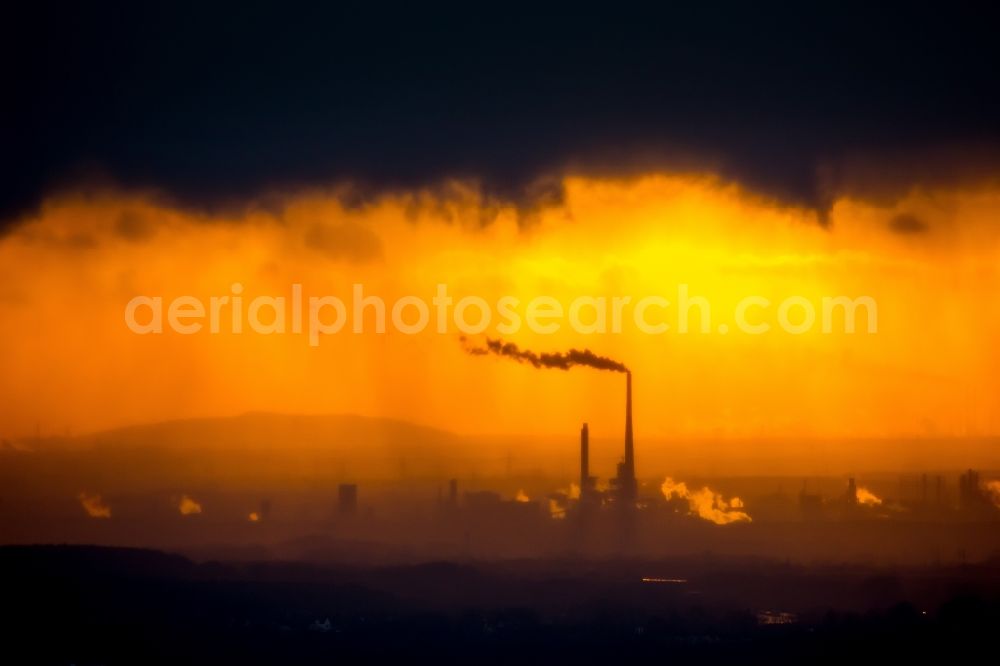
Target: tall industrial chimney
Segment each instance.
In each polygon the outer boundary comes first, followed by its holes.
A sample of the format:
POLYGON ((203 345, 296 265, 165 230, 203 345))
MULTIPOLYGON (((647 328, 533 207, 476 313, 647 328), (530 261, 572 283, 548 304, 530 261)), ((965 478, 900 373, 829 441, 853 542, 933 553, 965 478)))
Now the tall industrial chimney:
POLYGON ((586 493, 589 483, 589 428, 587 423, 583 423, 580 433, 580 486, 581 494, 586 493))
POLYGON ((632 422, 632 404, 631 373, 627 371, 626 376, 627 382, 626 401, 625 448, 624 457, 618 465, 617 476, 615 482, 619 501, 625 506, 632 506, 637 498, 638 490, 635 473, 634 448, 632 422))
POLYGON ((627 388, 626 391, 626 413, 625 436, 625 452, 624 457, 625 467, 625 471, 629 478, 634 482, 635 478, 634 448, 633 438, 632 415, 632 392, 631 371, 626 373, 627 388))

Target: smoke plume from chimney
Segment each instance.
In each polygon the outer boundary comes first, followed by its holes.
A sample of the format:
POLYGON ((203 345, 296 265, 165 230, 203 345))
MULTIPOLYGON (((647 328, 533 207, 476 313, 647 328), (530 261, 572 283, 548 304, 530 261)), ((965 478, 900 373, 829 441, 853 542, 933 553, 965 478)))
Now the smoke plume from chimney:
POLYGON ((487 339, 485 347, 477 347, 469 345, 467 339, 463 337, 462 341, 468 353, 475 355, 495 355, 509 358, 521 363, 527 363, 536 368, 568 370, 573 367, 580 366, 590 367, 594 369, 625 373, 629 370, 625 365, 612 359, 600 356, 588 350, 571 349, 567 352, 541 353, 521 349, 515 344, 496 339, 487 339))

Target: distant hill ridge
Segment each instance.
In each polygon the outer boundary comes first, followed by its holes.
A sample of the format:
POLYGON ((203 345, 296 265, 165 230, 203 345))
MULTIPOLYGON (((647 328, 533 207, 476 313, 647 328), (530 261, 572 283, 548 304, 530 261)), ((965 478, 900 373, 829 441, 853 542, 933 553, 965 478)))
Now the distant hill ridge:
POLYGON ((345 414, 317 415, 295 415, 254 412, 232 417, 187 419, 132 426, 69 438, 46 438, 32 444, 33 452, 5 451, 9 476, 26 481, 38 473, 46 477, 91 479, 100 488, 141 488, 156 484, 166 485, 263 481, 270 479, 356 479, 448 474, 472 463, 483 451, 454 433, 402 421, 345 414))

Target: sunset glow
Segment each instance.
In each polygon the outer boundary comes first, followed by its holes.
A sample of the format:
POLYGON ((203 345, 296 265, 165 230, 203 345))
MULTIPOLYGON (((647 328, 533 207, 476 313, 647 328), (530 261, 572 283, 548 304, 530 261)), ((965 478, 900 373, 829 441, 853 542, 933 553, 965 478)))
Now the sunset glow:
POLYGON ((991 653, 1000 600, 1000 9, 981 3, 852 6, 668 3, 543 6, 411 3, 40 3, 5 5, 0 147, 0 614, 6 663, 70 664, 591 663, 769 664, 974 662, 991 653))
MULTIPOLYGON (((638 426, 646 436, 861 436, 994 435, 997 431, 1000 314, 996 306, 1000 246, 990 223, 1000 209, 1000 194, 990 190, 915 192, 889 208, 844 198, 834 206, 826 227, 811 212, 775 205, 708 177, 652 175, 632 180, 567 179, 565 201, 525 217, 502 207, 489 222, 471 190, 441 201, 418 193, 353 210, 321 192, 290 197, 279 210, 215 216, 189 213, 135 194, 64 195, 47 201, 42 211, 0 240, 3 331, 0 427, 7 434, 83 432, 143 421, 266 410, 296 412, 349 412, 409 419, 461 432, 563 432, 583 414, 618 427, 617 388, 598 373, 548 373, 463 355, 458 333, 376 334, 373 310, 365 312, 366 332, 340 331, 311 348, 302 334, 211 333, 134 335, 122 322, 125 305, 138 294, 164 297, 229 295, 237 282, 247 303, 257 296, 288 296, 294 283, 307 294, 334 295, 351 302, 352 284, 389 302, 411 294, 430 300, 441 283, 456 300, 472 294, 492 303, 506 294, 525 301, 544 294, 567 304, 579 296, 663 296, 674 302, 680 284, 711 305, 711 331, 700 333, 700 309, 689 312, 690 331, 649 335, 627 326, 619 333, 537 335, 526 329, 509 339, 544 350, 587 346, 636 368, 638 426), (718 324, 730 323, 736 302, 750 294, 778 303, 793 295, 819 302, 823 296, 870 296, 878 303, 878 333, 865 333, 863 312, 855 333, 719 334, 718 324), (892 221, 906 213, 927 227, 918 233, 893 232, 892 221), (464 399, 474 382, 483 400, 464 399)), ((760 321, 774 321, 774 306, 754 311, 760 321)), ((676 325, 669 308, 648 311, 676 325)))

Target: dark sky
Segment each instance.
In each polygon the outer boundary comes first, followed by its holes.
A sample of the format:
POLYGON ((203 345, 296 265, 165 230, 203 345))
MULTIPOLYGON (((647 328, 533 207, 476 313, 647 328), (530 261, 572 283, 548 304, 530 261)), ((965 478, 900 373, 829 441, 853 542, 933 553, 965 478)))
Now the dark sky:
POLYGON ((1000 44, 997 15, 950 2, 942 10, 884 10, 844 4, 769 12, 750 2, 742 9, 637 9, 615 2, 593 11, 581 5, 550 12, 502 3, 468 3, 445 10, 347 7, 301 10, 284 1, 276 11, 247 2, 224 10, 195 5, 153 11, 133 4, 5 10, 2 46, 5 96, 0 134, 4 148, 0 216, 5 220, 36 205, 45 192, 97 174, 124 187, 154 187, 186 206, 247 202, 269 190, 352 181, 361 193, 435 184, 448 177, 476 178, 490 195, 530 204, 540 179, 570 170, 600 174, 651 168, 710 168, 771 198, 823 208, 836 191, 858 184, 849 164, 883 184, 903 185, 972 168, 993 170, 1000 131, 1000 44))

